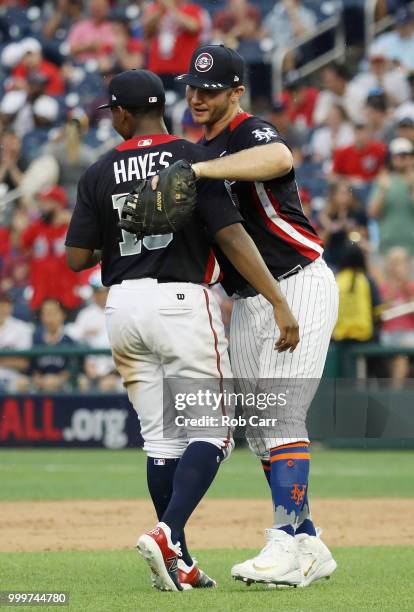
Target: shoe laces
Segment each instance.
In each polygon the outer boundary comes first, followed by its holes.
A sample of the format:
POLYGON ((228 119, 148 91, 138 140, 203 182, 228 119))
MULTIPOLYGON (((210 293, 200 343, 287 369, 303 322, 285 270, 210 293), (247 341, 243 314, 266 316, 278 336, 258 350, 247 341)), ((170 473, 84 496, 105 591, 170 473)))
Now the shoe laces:
POLYGON ((173 544, 172 549, 176 554, 177 556, 181 558, 182 556, 181 544, 180 541, 177 541, 176 544, 173 544))
POLYGON ((267 540, 267 542, 259 555, 267 555, 267 554, 271 555, 275 548, 278 552, 282 551, 286 552, 290 552, 289 548, 288 543, 285 538, 283 538, 275 534, 273 529, 266 529, 265 533, 267 540))

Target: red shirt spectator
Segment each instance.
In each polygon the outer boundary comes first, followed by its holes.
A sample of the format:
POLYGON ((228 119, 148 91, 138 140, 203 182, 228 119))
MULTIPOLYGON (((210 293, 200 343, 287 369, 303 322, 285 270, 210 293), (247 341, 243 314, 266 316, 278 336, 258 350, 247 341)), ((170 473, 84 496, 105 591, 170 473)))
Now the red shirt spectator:
POLYGON ((386 147, 384 143, 371 140, 366 125, 355 125, 355 143, 349 146, 336 149, 333 155, 333 173, 339 175, 347 176, 351 179, 357 179, 364 182, 373 180, 382 168, 384 164, 386 152, 386 147))
MULTIPOLYGON (((386 280, 380 288, 383 301, 387 308, 391 308, 404 305, 414 301, 414 282, 412 279, 410 258, 408 252, 402 247, 393 247, 387 253, 385 265, 386 271, 386 280)), ((382 331, 387 333, 410 332, 414 332, 414 313, 408 313, 382 322, 382 331)))
MULTIPOLYGON (((397 290, 389 284, 385 283, 380 287, 382 296, 388 307, 394 307, 414 301, 414 281, 407 284, 406 289, 397 290)), ((414 313, 402 315, 382 323, 382 329, 387 332, 414 331, 414 313)))
POLYGON ((200 40, 203 24, 203 10, 200 6, 180 0, 158 0, 149 5, 144 16, 144 33, 149 43, 149 54, 148 69, 159 74, 177 75, 186 72, 193 52, 200 44, 200 40))
POLYGON ((33 289, 31 304, 32 309, 38 310, 45 299, 50 298, 58 300, 65 308, 71 310, 80 306, 81 300, 75 291, 79 283, 79 279, 76 273, 72 272, 66 263, 64 243, 68 227, 68 220, 65 211, 61 209, 67 205, 67 194, 61 187, 55 186, 41 192, 38 196, 41 219, 31 224, 22 235, 22 246, 31 252, 30 277, 30 283, 33 289))
POLYGON ((39 41, 33 38, 27 38, 22 40, 21 44, 22 59, 14 69, 12 73, 13 78, 18 79, 27 79, 30 73, 36 73, 44 76, 47 80, 44 93, 51 96, 63 95, 65 91, 64 81, 58 67, 54 64, 44 59, 39 41))
POLYGON ((292 123, 297 123, 310 128, 314 126, 313 119, 313 115, 316 102, 319 94, 319 90, 300 84, 297 85, 293 83, 281 95, 281 100, 286 106, 288 117, 292 123))
POLYGON ((216 13, 213 20, 213 26, 215 33, 214 38, 220 39, 229 46, 234 46, 237 42, 245 40, 255 40, 260 39, 262 35, 261 26, 261 14, 259 9, 245 0, 228 0, 227 5, 223 10, 216 13))
POLYGON ((108 0, 91 0, 89 7, 90 18, 81 20, 70 29, 67 41, 70 48, 70 55, 74 57, 76 61, 83 62, 92 59, 97 59, 101 56, 108 54, 112 49, 114 42, 113 23, 108 20, 110 9, 110 5, 108 0))

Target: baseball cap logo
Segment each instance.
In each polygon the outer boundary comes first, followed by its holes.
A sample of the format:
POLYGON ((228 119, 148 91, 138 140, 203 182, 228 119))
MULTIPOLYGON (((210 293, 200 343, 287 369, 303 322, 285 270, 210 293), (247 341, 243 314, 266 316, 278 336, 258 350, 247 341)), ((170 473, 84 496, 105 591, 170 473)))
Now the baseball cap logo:
POLYGON ((115 101, 118 99, 116 97, 113 93, 112 95, 112 100, 115 101))
POLYGON ((199 55, 198 56, 195 61, 195 69, 199 72, 205 72, 209 71, 212 67, 214 62, 213 58, 209 53, 205 52, 204 52, 199 55))

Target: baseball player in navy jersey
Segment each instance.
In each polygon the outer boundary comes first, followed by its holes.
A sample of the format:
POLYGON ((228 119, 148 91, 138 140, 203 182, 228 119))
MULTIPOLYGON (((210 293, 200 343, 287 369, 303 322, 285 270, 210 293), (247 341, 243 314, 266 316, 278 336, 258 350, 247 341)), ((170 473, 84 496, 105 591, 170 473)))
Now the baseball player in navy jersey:
POLYGON ((275 280, 266 267, 254 244, 241 225, 242 218, 221 181, 198 181, 196 212, 184 229, 174 234, 146 236, 140 241, 134 235, 119 229, 118 222, 125 197, 140 179, 152 176, 182 157, 194 163, 206 156, 201 147, 167 134, 163 119, 165 95, 160 79, 148 70, 122 72, 112 80, 109 89, 109 104, 114 128, 124 139, 123 143, 105 155, 85 172, 79 183, 77 201, 66 239, 68 263, 76 272, 102 262, 102 284, 110 287, 105 314, 114 359, 127 390, 129 398, 139 417, 147 460, 148 487, 159 521, 155 528, 139 538, 137 547, 151 568, 154 584, 158 589, 177 591, 187 588, 215 586, 215 582, 196 566, 186 546, 184 531, 185 524, 211 484, 222 461, 232 449, 231 431, 224 425, 205 435, 176 423, 172 398, 163 396, 163 379, 170 377, 176 379, 209 379, 216 388, 232 376, 220 310, 209 288, 219 277, 220 269, 211 248, 213 239, 239 272, 268 300, 282 333, 274 347, 277 351, 293 350, 299 341, 297 324, 275 280))
POLYGON ((276 385, 288 380, 295 392, 287 409, 278 411, 278 426, 270 431, 251 427, 246 431, 250 447, 261 460, 271 491, 274 510, 274 527, 267 530, 267 543, 258 556, 232 567, 232 577, 246 581, 307 586, 317 579, 330 576, 337 566, 329 550, 317 535, 310 513, 308 496, 309 442, 306 426, 306 414, 322 375, 332 331, 337 317, 338 297, 334 276, 322 258, 323 244, 303 212, 295 179, 291 153, 273 125, 242 110, 239 102, 244 92, 244 64, 240 55, 220 44, 200 47, 193 54, 188 73, 176 78, 186 85, 186 97, 195 122, 205 127, 205 136, 201 143, 210 152, 210 158, 223 158, 194 164, 193 169, 197 176, 224 179, 245 221, 245 226, 283 292, 299 324, 301 341, 296 352, 279 354, 271 350, 272 344, 279 331, 265 300, 232 269, 226 269, 223 284, 229 294, 235 294, 230 333, 230 353, 233 372, 243 390, 259 379, 272 379, 276 385))

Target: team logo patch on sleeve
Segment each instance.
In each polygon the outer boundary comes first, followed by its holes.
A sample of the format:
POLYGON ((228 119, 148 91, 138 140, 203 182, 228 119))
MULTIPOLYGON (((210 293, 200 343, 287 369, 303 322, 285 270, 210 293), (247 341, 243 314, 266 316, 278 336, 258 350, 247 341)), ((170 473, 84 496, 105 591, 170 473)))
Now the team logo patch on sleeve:
POLYGON ((272 128, 268 127, 265 127, 261 129, 256 129, 252 131, 252 133, 256 140, 260 142, 264 140, 266 141, 266 143, 271 141, 273 138, 277 137, 277 133, 272 128))
POLYGON ((214 62, 213 57, 208 53, 206 52, 199 54, 195 61, 195 69, 200 72, 205 72, 209 71, 212 67, 214 62))

